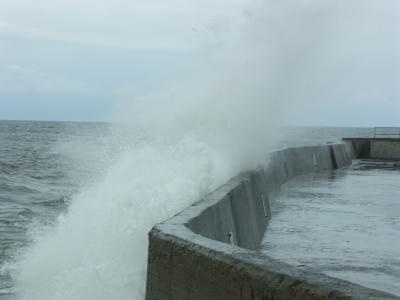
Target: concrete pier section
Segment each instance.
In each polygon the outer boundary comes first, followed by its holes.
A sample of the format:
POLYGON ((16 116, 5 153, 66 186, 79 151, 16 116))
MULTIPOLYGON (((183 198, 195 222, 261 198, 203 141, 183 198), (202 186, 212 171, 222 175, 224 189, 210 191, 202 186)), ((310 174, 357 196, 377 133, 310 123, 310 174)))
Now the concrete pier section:
POLYGON ((385 140, 383 144, 368 140, 346 139, 345 143, 283 149, 270 153, 268 166, 240 174, 204 198, 165 222, 156 225, 149 234, 149 246, 146 300, 174 300, 187 299, 192 300, 227 299, 234 300, 261 299, 265 300, 302 299, 400 299, 396 296, 310 271, 275 260, 257 251, 264 235, 271 215, 269 204, 269 195, 294 176, 349 166, 355 158, 400 158, 400 143, 395 145, 385 140))
POLYGON ((350 146, 353 150, 357 158, 364 158, 390 160, 400 160, 400 138, 344 138, 343 141, 350 146))

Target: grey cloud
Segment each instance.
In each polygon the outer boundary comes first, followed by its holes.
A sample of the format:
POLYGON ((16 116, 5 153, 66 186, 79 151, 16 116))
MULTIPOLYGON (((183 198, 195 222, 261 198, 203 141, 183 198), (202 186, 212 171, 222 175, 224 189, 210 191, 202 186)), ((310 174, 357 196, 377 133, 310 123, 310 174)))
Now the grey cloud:
MULTIPOLYGON (((368 111, 376 110, 384 104, 388 110, 400 112, 397 103, 400 93, 398 86, 400 64, 399 60, 400 2, 393 0, 341 0, 253 1, 249 0, 223 1, 174 0, 170 1, 86 0, 44 0, 33 3, 27 0, 1 0, 0 8, 0 66, 12 65, 46 74, 37 76, 21 70, 0 69, 0 86, 17 88, 15 77, 31 78, 43 93, 47 84, 60 91, 73 90, 84 99, 86 87, 92 95, 118 95, 123 98, 149 97, 142 91, 163 95, 163 85, 177 90, 181 99, 200 89, 196 97, 209 97, 208 102, 215 103, 215 93, 220 97, 244 98, 240 101, 251 103, 250 98, 280 102, 273 108, 284 112, 289 107, 297 113, 280 113, 281 118, 293 123, 306 121, 320 124, 324 117, 310 115, 310 110, 323 114, 332 122, 331 112, 335 112, 337 120, 345 107, 354 112, 362 102, 368 111)), ((358 115, 359 125, 370 123, 369 118, 358 115)), ((224 100, 227 106, 232 106, 228 100, 224 100)))

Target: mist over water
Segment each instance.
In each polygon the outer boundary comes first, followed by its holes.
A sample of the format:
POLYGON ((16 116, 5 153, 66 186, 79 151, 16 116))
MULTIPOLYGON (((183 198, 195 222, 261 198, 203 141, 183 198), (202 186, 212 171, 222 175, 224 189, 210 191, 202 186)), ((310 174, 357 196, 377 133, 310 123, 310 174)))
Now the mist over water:
POLYGON ((169 145, 162 142, 135 146, 121 154, 118 160, 109 170, 102 180, 78 194, 73 201, 67 214, 59 218, 57 227, 38 239, 20 263, 22 270, 16 279, 17 291, 21 299, 124 299, 133 298, 138 299, 143 298, 147 248, 147 233, 154 223, 165 219, 200 197, 209 189, 211 181, 209 155, 205 146, 188 138, 177 144, 169 145))
MULTIPOLYGON (((241 10, 237 22, 227 24, 219 23, 206 32, 200 33, 201 45, 194 53, 185 76, 174 76, 172 69, 170 80, 154 85, 146 92, 122 95, 113 114, 114 128, 104 139, 115 146, 115 153, 96 169, 95 177, 74 196, 66 214, 61 215, 54 227, 41 230, 33 235, 34 242, 12 266, 18 299, 144 299, 147 256, 147 234, 153 225, 175 214, 239 172, 264 162, 265 153, 283 138, 280 125, 306 121, 307 117, 322 112, 335 98, 362 99, 363 95, 373 91, 377 97, 386 97, 379 91, 385 86, 373 67, 365 73, 364 62, 373 58, 383 63, 382 48, 369 40, 359 45, 357 32, 369 36, 368 28, 382 21, 375 13, 388 16, 391 9, 398 8, 398 3, 387 0, 382 8, 373 1, 334 1, 299 1, 294 4, 290 1, 266 1, 262 3, 253 2, 241 10), (371 25, 361 21, 371 14, 377 18, 371 25), (360 87, 367 82, 372 85, 360 87), (354 57, 360 58, 352 63, 354 57)), ((96 151, 77 142, 74 146, 80 153, 73 160, 81 164, 96 151)), ((388 58, 397 58, 390 50, 382 66, 383 72, 394 62, 388 58)), ((397 31, 388 25, 382 25, 384 30, 397 31)), ((387 38, 379 41, 387 46, 387 38)), ((67 153, 77 154, 69 148, 67 153)))

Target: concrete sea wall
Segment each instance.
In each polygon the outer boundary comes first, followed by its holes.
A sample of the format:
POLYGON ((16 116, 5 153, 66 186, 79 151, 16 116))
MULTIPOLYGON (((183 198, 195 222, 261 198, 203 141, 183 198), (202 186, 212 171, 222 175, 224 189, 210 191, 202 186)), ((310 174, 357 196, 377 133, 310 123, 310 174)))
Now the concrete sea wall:
POLYGON ((353 149, 355 154, 356 158, 367 158, 389 160, 400 160, 400 144, 399 139, 389 138, 346 138, 344 140, 347 146, 353 149))
POLYGON ((351 164, 351 160, 359 154, 352 144, 347 143, 283 149, 270 153, 268 166, 240 174, 204 198, 170 219, 154 227, 149 234, 149 247, 146 300, 165 299, 172 300, 189 299, 193 300, 224 299, 240 300, 255 299, 400 299, 392 295, 362 287, 358 285, 295 267, 268 257, 256 251, 263 237, 270 217, 269 195, 292 177, 302 174, 344 167, 351 164))

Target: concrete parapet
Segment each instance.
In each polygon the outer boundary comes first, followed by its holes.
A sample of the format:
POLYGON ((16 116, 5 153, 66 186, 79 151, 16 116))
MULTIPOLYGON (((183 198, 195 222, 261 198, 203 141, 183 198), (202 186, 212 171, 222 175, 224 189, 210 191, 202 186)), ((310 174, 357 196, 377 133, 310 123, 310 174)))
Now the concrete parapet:
POLYGON ((351 159, 352 154, 348 152, 348 149, 344 146, 341 144, 335 144, 331 146, 336 162, 336 166, 339 168, 343 167, 348 166, 351 164, 352 158, 351 159))
POLYGON ((373 159, 394 160, 400 160, 400 139, 396 138, 346 138, 342 140, 344 140, 346 145, 348 149, 348 153, 355 158, 367 159, 369 158, 373 159))
POLYGON ((371 141, 370 153, 370 157, 373 158, 385 159, 392 160, 400 160, 400 141, 381 141, 373 140, 375 141, 371 141))
POLYGON ((269 202, 266 188, 267 184, 265 176, 262 169, 256 171, 244 173, 234 178, 227 183, 228 188, 223 187, 210 194, 201 202, 196 204, 199 213, 185 223, 186 226, 195 232, 211 239, 231 244, 250 249, 257 249, 263 237, 270 214, 269 202))
POLYGON ((183 299, 198 300, 218 299, 243 300, 258 299, 262 300, 305 299, 400 299, 399 297, 363 287, 349 282, 314 273, 304 268, 300 269, 270 258, 256 251, 264 235, 270 216, 271 218, 268 196, 290 178, 297 175, 342 167, 351 164, 352 152, 348 145, 340 144, 284 149, 270 153, 269 166, 240 174, 204 198, 170 219, 154 227, 149 235, 149 247, 146 300, 178 300, 183 299))
POLYGON ((351 160, 352 159, 356 159, 357 157, 357 153, 354 146, 353 142, 350 140, 344 140, 345 147, 348 154, 351 160))
POLYGON ((162 299, 175 300, 187 299, 194 300, 224 299, 235 300, 269 300, 306 299, 327 300, 360 299, 364 300, 381 299, 399 299, 391 295, 320 274, 314 273, 306 269, 300 269, 270 258, 253 251, 211 240, 195 234, 183 225, 171 225, 167 223, 158 225, 151 231, 149 236, 150 240, 146 300, 158 300, 162 299))

